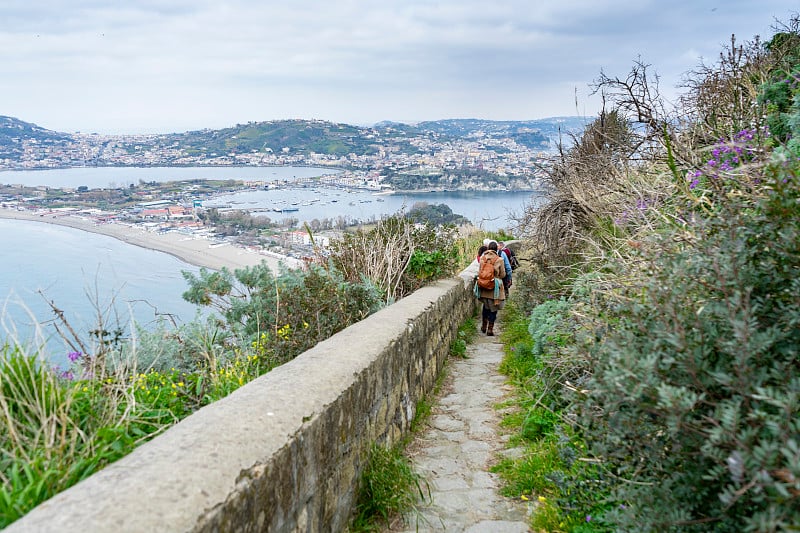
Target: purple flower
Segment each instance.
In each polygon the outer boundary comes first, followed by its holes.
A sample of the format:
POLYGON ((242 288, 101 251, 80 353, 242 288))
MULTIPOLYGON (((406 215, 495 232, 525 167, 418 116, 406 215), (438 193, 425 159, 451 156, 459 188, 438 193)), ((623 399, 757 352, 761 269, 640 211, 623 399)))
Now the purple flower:
POLYGON ((755 130, 745 129, 739 132, 735 135, 735 139, 740 141, 743 140, 751 140, 754 138, 755 130))
POLYGON ((60 375, 61 378, 69 381, 73 381, 74 379, 74 375, 72 371, 68 370, 69 371, 62 372, 60 375))
POLYGON ((70 352, 68 355, 69 360, 73 363, 77 361, 81 358, 83 354, 80 352, 70 352))
POLYGON ((693 189, 698 186, 699 182, 700 181, 696 178, 690 182, 689 187, 691 189, 693 189))
POLYGON ((592 518, 591 515, 586 515, 586 522, 591 522, 592 518))
POLYGON ((625 224, 628 219, 629 215, 627 210, 626 210, 618 217, 614 219, 614 224, 618 226, 621 226, 625 224))

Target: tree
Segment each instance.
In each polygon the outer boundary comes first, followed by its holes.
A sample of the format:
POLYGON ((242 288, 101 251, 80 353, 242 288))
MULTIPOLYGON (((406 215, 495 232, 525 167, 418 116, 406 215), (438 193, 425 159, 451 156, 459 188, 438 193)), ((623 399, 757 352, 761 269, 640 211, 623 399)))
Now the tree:
POLYGON ((360 279, 353 283, 345 281, 337 270, 311 266, 308 271, 286 270, 276 277, 265 263, 257 266, 237 270, 232 273, 225 268, 217 272, 201 269, 197 276, 185 270, 182 274, 190 286, 183 296, 188 302, 215 309, 224 318, 229 334, 256 343, 264 349, 263 338, 269 338, 269 350, 260 353, 271 358, 270 364, 284 362, 350 324, 362 319, 380 307, 380 299, 374 287, 360 279))

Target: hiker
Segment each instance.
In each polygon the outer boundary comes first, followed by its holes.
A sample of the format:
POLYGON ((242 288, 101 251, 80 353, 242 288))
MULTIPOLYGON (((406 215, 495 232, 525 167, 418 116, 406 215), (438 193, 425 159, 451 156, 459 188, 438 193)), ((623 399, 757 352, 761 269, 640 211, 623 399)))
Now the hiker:
POLYGON ((504 264, 506 268, 506 277, 502 280, 507 294, 512 284, 512 274, 513 270, 517 265, 513 264, 516 262, 516 256, 510 249, 506 247, 504 241, 497 241, 498 249, 498 254, 504 258, 504 264))
MULTIPOLYGON (((483 240, 483 245, 488 247, 489 243, 496 243, 498 246, 497 250, 498 256, 502 258, 506 269, 507 275, 510 281, 510 276, 514 267, 511 263, 510 258, 506 253, 500 253, 501 248, 500 245, 503 241, 496 241, 492 239, 488 238, 483 240)), ((480 248, 478 257, 479 261, 482 252, 480 251, 483 247, 480 248)))
POLYGON ((480 259, 483 254, 488 248, 486 245, 481 245, 478 250, 476 259, 479 263, 480 261, 480 259))
POLYGON ((494 240, 488 244, 486 251, 481 255, 479 263, 479 273, 475 283, 475 293, 483 305, 481 331, 488 336, 494 336, 494 324, 496 320, 498 310, 503 308, 505 304, 505 290, 502 280, 506 276, 505 263, 498 255, 497 250, 498 246, 494 240))
POLYGON ((514 251, 509 247, 505 246, 504 241, 498 241, 498 248, 501 252, 506 254, 509 260, 511 266, 514 271, 519 267, 519 261, 514 251))

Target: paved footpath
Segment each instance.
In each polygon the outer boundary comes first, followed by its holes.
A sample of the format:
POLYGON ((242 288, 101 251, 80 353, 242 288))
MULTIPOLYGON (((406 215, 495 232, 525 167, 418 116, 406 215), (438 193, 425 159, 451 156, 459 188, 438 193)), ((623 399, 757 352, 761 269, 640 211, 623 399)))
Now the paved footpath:
POLYGON ((507 498, 499 494, 501 483, 499 476, 488 471, 504 448, 504 444, 508 439, 499 428, 500 416, 494 407, 510 390, 505 384, 505 377, 498 373, 497 368, 503 357, 502 345, 497 336, 487 337, 480 332, 467 348, 466 359, 451 357, 446 368, 446 377, 427 425, 407 448, 407 454, 411 459, 416 471, 425 476, 432 493, 432 504, 422 508, 419 516, 407 516, 406 523, 393 526, 389 531, 397 532, 436 531, 479 533, 529 533, 527 507, 525 503, 507 498))

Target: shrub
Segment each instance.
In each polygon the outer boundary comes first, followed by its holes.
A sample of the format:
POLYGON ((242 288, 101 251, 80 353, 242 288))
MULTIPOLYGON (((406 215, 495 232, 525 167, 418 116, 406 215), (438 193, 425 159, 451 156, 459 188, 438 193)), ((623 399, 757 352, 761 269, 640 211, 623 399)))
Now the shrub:
POLYGON ((387 304, 410 293, 430 281, 453 274, 459 260, 458 251, 454 241, 455 228, 445 226, 417 225, 402 216, 395 215, 382 220, 373 228, 367 231, 360 229, 352 233, 345 233, 341 239, 332 242, 330 260, 333 268, 341 272, 345 280, 355 284, 366 278, 383 292, 387 304))
POLYGON ((579 399, 591 449, 622 482, 614 484, 614 498, 625 506, 608 514, 621 530, 698 531, 777 531, 800 523, 800 364, 797 357, 800 340, 800 192, 797 162, 767 168, 757 196, 725 194, 707 219, 696 219, 690 230, 664 234, 652 254, 645 255, 647 276, 629 276, 622 267, 620 277, 640 280, 622 288, 613 310, 618 325, 600 338, 592 353, 595 371, 587 397, 579 399))
POLYGON ((547 301, 533 309, 531 314, 528 329, 533 342, 533 346, 532 350, 534 355, 542 355, 547 347, 558 341, 558 337, 561 335, 560 328, 563 328, 563 323, 565 319, 564 314, 569 310, 570 306, 564 299, 547 301))
POLYGON ((199 318, 176 327, 164 320, 160 320, 149 330, 136 323, 136 332, 129 341, 121 346, 119 352, 109 356, 109 364, 112 369, 128 368, 133 374, 152 370, 165 372, 176 369, 182 372, 193 372, 202 367, 215 368, 216 364, 231 356, 230 346, 234 341, 232 333, 220 325, 218 318, 210 317, 203 319, 199 318))
POLYGON ((251 351, 253 342, 257 342, 256 353, 263 357, 265 367, 271 367, 290 359, 350 324, 362 319, 379 308, 381 303, 375 287, 366 281, 348 282, 334 269, 326 269, 313 265, 306 271, 288 270, 275 277, 266 264, 237 270, 233 273, 225 269, 216 273, 201 269, 198 277, 186 271, 184 275, 191 287, 183 295, 190 302, 215 308, 224 317, 227 330, 223 335, 243 339, 242 351, 251 351))
POLYGON ((590 151, 615 137, 598 122, 554 166, 548 177, 554 186, 553 200, 527 218, 538 222, 528 234, 536 268, 531 277, 515 275, 515 292, 526 306, 561 294, 569 298, 569 314, 540 306, 528 332, 540 342, 517 342, 504 363, 524 392, 536 402, 521 402, 520 431, 542 451, 535 456, 540 465, 517 468, 520 491, 535 486, 544 500, 533 520, 536 528, 578 531, 590 526, 612 531, 794 531, 800 521, 800 381, 797 355, 800 338, 800 186, 798 179, 798 70, 800 22, 797 16, 764 47, 758 39, 741 46, 733 39, 716 64, 689 74, 683 107, 665 115, 656 84, 649 84, 640 62, 625 79, 602 76, 598 85, 618 118, 630 124, 637 148, 590 151), (580 458, 552 440, 561 429, 580 458), (551 425, 540 405, 561 412, 560 424, 551 425), (580 190, 594 178, 605 181, 589 191, 580 190), (574 521, 584 513, 588 522, 574 521))

